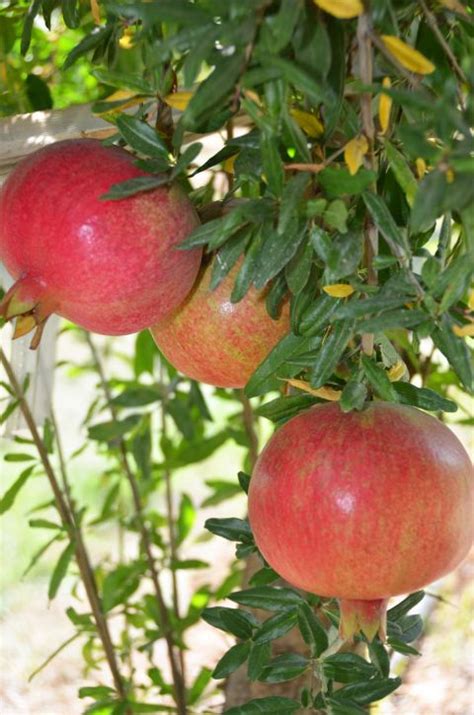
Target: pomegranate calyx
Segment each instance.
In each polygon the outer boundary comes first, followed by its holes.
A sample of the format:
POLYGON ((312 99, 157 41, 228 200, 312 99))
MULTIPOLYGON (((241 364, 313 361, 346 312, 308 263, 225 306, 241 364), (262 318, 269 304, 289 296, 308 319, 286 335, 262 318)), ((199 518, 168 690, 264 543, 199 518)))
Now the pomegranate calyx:
POLYGON ((378 633, 378 635, 383 642, 386 637, 386 614, 388 599, 367 600, 349 599, 338 599, 340 611, 340 625, 339 630, 341 638, 347 641, 352 641, 355 635, 362 631, 370 643, 378 633))
POLYGON ((8 290, 0 304, 0 314, 7 322, 16 319, 13 339, 17 339, 34 330, 34 334, 29 348, 35 350, 40 342, 44 327, 49 315, 53 313, 56 307, 55 302, 44 293, 35 281, 24 277, 19 280, 8 290))

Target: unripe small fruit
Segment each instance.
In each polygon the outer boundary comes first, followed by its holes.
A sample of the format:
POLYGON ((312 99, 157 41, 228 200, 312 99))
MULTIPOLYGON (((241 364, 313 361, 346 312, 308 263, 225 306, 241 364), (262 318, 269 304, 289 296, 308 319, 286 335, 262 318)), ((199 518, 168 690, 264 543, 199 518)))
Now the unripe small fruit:
POLYGON ((289 330, 289 308, 285 301, 279 320, 273 320, 268 314, 265 303, 265 291, 257 291, 253 286, 239 303, 232 303, 230 298, 240 263, 231 271, 215 290, 210 290, 212 265, 205 266, 193 290, 183 304, 151 329, 154 340, 164 355, 180 372, 196 380, 219 387, 240 388, 244 387, 251 375, 275 345, 289 330))

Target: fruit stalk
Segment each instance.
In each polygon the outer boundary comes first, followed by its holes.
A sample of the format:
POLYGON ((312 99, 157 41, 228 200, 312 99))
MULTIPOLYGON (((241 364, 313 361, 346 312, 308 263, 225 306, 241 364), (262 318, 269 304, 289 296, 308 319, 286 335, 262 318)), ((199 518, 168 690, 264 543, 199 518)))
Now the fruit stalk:
POLYGON ((94 575, 81 531, 72 514, 60 487, 43 441, 39 433, 27 401, 13 369, 3 350, 0 347, 0 361, 7 375, 8 379, 19 402, 19 406, 29 429, 42 463, 53 493, 56 507, 62 522, 75 546, 75 554, 76 560, 96 624, 98 632, 113 679, 116 690, 121 699, 125 699, 126 693, 123 680, 119 670, 115 654, 115 648, 112 641, 106 618, 103 612, 94 575))

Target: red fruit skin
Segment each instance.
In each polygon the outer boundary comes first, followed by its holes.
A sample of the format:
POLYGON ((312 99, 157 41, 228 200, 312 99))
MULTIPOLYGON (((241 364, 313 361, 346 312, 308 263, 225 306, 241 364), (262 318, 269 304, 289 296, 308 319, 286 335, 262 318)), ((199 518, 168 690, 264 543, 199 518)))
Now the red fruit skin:
POLYGON ((231 303, 230 296, 240 264, 238 264, 213 292, 209 289, 212 265, 205 267, 192 292, 181 306, 172 314, 151 329, 154 340, 167 359, 182 373, 196 380, 219 387, 234 388, 243 388, 251 375, 275 345, 289 330, 289 306, 284 303, 279 320, 274 320, 268 315, 265 304, 265 292, 251 288, 239 303, 231 303))
POLYGON ((363 411, 344 414, 337 404, 316 406, 292 419, 276 432, 257 461, 249 488, 249 517, 256 543, 270 566, 294 586, 323 596, 347 599, 377 600, 419 589, 453 569, 467 553, 472 542, 473 473, 468 455, 455 435, 438 420, 414 408, 386 403, 372 403, 363 411))
POLYGON ((100 198, 113 184, 146 174, 134 166, 134 157, 120 147, 104 147, 97 139, 64 140, 46 147, 28 157, 13 170, 0 192, 0 257, 14 278, 26 278, 20 294, 34 300, 39 297, 55 305, 56 312, 83 327, 96 332, 112 335, 127 334, 146 328, 177 307, 191 289, 199 269, 201 250, 182 251, 175 248, 199 223, 192 205, 179 187, 161 188, 117 201, 104 200, 100 198))

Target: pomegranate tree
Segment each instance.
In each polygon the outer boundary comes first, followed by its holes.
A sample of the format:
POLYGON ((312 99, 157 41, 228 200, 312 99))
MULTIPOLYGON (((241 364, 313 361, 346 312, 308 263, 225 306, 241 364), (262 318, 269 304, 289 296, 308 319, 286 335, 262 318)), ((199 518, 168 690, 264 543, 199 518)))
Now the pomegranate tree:
POLYGON ((104 200, 103 196, 113 184, 144 175, 135 165, 133 156, 121 148, 103 146, 98 140, 80 139, 59 142, 37 151, 19 164, 11 173, 0 194, 0 258, 16 281, 4 300, 2 310, 7 319, 19 316, 16 337, 39 325, 33 345, 38 342, 45 319, 54 312, 89 330, 110 335, 133 333, 152 325, 177 307, 191 289, 199 268, 201 251, 181 252, 175 248, 199 222, 192 205, 179 186, 161 187, 116 201, 104 200))
POLYGON ((267 313, 265 302, 265 291, 259 291, 252 287, 239 303, 231 302, 231 294, 240 265, 235 266, 215 290, 210 290, 212 267, 211 263, 203 271, 193 290, 183 304, 153 327, 151 331, 156 343, 167 359, 186 376, 219 387, 242 388, 260 363, 274 346, 289 330, 289 308, 285 303, 279 320, 273 320, 267 313))
POLYGON ((472 542, 472 513, 473 479, 469 457, 455 435, 438 420, 412 407, 375 402, 359 412, 343 413, 337 404, 318 405, 290 420, 271 439, 258 460, 250 483, 249 498, 249 517, 255 540, 265 559, 282 577, 295 586, 318 595, 338 598, 341 610, 341 636, 348 639, 361 629, 371 640, 379 630, 383 635, 386 604, 389 598, 421 588, 453 569, 465 556, 472 542))

